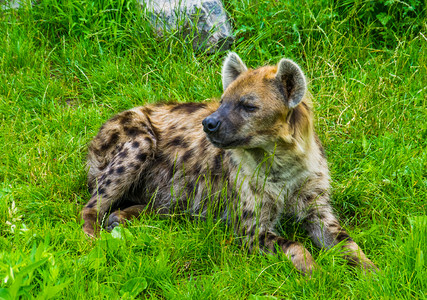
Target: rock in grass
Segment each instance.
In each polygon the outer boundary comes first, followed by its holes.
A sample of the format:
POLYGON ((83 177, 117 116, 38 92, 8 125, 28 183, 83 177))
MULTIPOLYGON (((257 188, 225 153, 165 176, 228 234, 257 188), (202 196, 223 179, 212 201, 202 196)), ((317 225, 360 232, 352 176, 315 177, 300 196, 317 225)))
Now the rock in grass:
POLYGON ((26 1, 22 0, 0 0, 0 8, 5 10, 8 9, 17 9, 25 5, 26 1))
POLYGON ((162 36, 166 33, 179 34, 192 43, 193 49, 197 51, 206 51, 210 53, 217 51, 224 51, 229 49, 234 40, 230 24, 225 10, 220 0, 139 0, 141 6, 150 17, 150 21, 158 36, 162 36))

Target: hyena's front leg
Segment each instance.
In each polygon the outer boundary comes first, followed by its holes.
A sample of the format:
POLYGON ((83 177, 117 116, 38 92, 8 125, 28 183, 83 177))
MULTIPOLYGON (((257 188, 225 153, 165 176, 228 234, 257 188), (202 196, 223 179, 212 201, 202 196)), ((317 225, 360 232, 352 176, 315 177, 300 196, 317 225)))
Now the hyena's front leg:
MULTIPOLYGON (((272 215, 270 209, 267 209, 265 204, 259 216, 256 216, 252 209, 244 208, 239 225, 239 234, 246 238, 250 252, 257 248, 272 253, 277 253, 277 248, 285 254, 291 261, 297 270, 304 274, 311 274, 312 272, 317 266, 312 256, 306 248, 301 243, 285 239, 274 232, 274 228, 278 218, 278 216, 272 215)), ((277 209, 273 209, 273 211, 278 211, 277 209)))
POLYGON ((82 211, 82 217, 84 221, 83 229, 86 234, 93 237, 103 225, 104 220, 112 205, 116 203, 128 192, 133 184, 138 180, 140 175, 153 151, 152 146, 153 143, 147 138, 140 136, 122 144, 119 148, 117 152, 107 166, 96 177, 95 186, 92 193, 91 198, 82 211))
POLYGON ((329 198, 326 191, 322 195, 311 195, 311 201, 308 213, 303 222, 303 224, 309 235, 315 244, 319 247, 328 249, 342 242, 343 242, 342 247, 344 251, 345 258, 353 265, 357 265, 368 271, 377 271, 378 269, 366 256, 360 248, 340 225, 336 217, 332 212, 332 209, 328 202, 329 198))

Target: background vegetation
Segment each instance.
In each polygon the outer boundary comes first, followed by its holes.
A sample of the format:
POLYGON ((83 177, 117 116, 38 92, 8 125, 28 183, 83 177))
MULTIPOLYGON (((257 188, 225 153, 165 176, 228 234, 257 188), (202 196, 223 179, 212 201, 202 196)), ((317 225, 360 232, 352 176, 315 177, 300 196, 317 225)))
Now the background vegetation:
POLYGON ((156 39, 147 21, 133 1, 117 0, 45 0, 32 7, 25 6, 17 10, 0 10, 0 298, 116 298, 217 299, 349 298, 353 299, 426 298, 427 284, 427 206, 427 87, 427 35, 425 2, 420 0, 393 1, 327 0, 305 1, 268 0, 264 1, 226 0, 225 4, 235 28, 236 39, 233 49, 252 67, 269 63, 273 64, 283 57, 290 57, 301 65, 310 81, 310 89, 316 100, 316 126, 329 158, 334 190, 333 202, 345 228, 382 271, 371 277, 347 266, 339 256, 337 248, 325 253, 314 247, 297 225, 285 221, 281 229, 286 237, 301 241, 309 248, 322 268, 309 279, 300 276, 283 256, 248 255, 233 242, 233 235, 224 225, 212 220, 200 222, 180 217, 160 219, 154 214, 93 241, 87 239, 81 230, 79 212, 89 196, 85 186, 85 166, 86 145, 104 121, 119 111, 161 99, 172 99, 178 101, 200 101, 221 95, 220 66, 225 53, 208 54, 194 51, 177 33, 156 39))

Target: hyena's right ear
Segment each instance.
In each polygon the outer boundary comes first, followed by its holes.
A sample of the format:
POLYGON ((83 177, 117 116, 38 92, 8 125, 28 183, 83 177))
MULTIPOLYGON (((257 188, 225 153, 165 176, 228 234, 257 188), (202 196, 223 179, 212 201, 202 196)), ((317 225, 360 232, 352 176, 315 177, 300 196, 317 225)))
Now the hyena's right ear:
POLYGON ((230 52, 226 58, 223 65, 222 72, 222 76, 223 90, 225 91, 230 84, 242 73, 248 70, 246 66, 237 54, 233 52, 230 52))

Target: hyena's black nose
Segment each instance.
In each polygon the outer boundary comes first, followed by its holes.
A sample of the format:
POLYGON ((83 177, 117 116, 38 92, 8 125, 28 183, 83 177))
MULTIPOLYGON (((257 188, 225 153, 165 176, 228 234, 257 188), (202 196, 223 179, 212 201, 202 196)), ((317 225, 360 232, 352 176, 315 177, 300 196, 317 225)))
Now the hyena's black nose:
POLYGON ((202 121, 203 128, 206 133, 213 133, 217 131, 221 123, 217 118, 209 116, 202 121))

